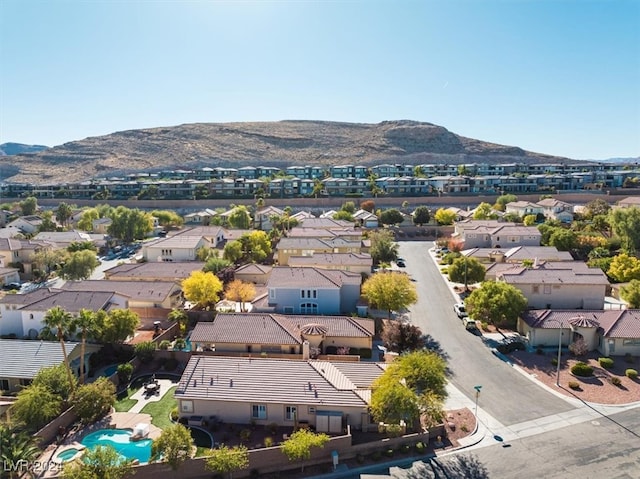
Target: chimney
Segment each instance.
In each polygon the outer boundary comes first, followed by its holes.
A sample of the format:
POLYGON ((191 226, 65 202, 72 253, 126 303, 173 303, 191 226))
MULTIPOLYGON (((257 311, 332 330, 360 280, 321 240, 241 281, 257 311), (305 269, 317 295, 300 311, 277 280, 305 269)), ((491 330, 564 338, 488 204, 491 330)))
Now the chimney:
POLYGON ((310 348, 309 341, 305 340, 302 345, 302 359, 305 360, 309 360, 310 358, 310 348))

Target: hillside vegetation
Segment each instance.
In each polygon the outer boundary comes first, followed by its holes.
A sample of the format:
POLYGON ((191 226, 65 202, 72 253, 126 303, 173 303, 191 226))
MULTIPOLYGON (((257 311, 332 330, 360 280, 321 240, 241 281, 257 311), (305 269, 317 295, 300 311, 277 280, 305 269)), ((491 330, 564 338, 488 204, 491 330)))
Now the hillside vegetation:
POLYGON ((138 171, 151 172, 163 169, 260 165, 281 167, 294 164, 327 166, 339 164, 356 164, 371 165, 388 162, 413 164, 430 163, 515 162, 522 163, 571 161, 561 158, 525 151, 520 148, 495 144, 459 136, 440 126, 412 121, 389 121, 376 124, 362 124, 318 121, 282 121, 278 122, 228 123, 201 123, 167 127, 124 131, 67 143, 32 154, 21 154, 0 158, 0 174, 5 181, 37 184, 75 182, 90 178, 114 176, 138 171))

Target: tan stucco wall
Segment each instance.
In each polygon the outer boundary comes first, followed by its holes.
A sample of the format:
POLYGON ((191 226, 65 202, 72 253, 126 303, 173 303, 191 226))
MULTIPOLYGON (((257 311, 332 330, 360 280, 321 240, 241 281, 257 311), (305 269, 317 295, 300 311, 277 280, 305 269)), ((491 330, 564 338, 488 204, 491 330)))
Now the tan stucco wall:
POLYGON ((528 301, 528 306, 535 309, 603 309, 606 285, 578 285, 572 284, 552 285, 550 294, 544 294, 544 284, 538 284, 538 293, 533 292, 534 288, 534 284, 519 284, 514 286, 521 290, 528 301))

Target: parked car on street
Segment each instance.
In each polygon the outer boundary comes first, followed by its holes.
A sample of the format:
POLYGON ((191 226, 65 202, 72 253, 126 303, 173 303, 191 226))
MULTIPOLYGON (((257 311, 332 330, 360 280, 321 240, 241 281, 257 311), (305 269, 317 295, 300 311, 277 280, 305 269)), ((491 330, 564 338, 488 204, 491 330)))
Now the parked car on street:
POLYGON ((455 303, 453 307, 455 312, 459 318, 466 318, 468 315, 466 311, 464 303, 455 303))

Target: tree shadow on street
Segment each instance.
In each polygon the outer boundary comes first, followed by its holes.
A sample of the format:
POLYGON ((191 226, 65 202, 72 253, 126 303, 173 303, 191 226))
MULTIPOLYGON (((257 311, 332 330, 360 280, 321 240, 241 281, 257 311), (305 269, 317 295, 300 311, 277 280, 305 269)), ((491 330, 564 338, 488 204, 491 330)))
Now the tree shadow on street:
MULTIPOLYGON (((430 334, 426 334, 422 336, 422 340, 424 344, 424 348, 429 351, 435 353, 448 363, 449 356, 448 353, 443 350, 441 344, 434 338, 430 334)), ((452 372, 448 365, 447 366, 445 372, 447 376, 451 376, 452 372)))
POLYGON ((423 479, 428 478, 441 479, 489 479, 489 474, 486 468, 475 455, 467 454, 462 454, 443 458, 434 457, 427 460, 427 462, 415 462, 407 472, 406 477, 410 479, 423 479))

